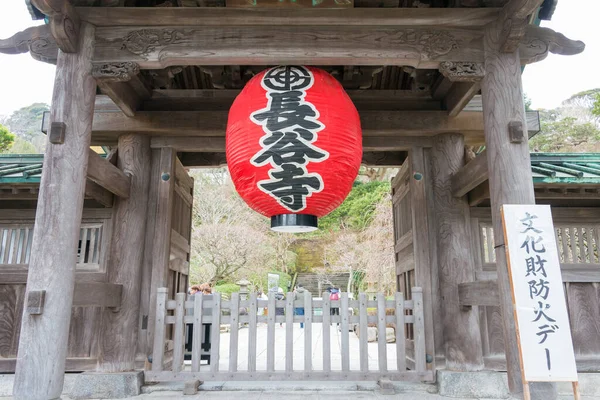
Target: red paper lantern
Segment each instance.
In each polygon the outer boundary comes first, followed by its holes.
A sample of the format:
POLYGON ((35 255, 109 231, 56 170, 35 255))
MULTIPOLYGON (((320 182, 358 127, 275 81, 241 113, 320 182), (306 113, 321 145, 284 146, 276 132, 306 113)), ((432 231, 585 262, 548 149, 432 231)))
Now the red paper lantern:
POLYGON ((329 73, 316 68, 295 66, 291 67, 281 66, 262 72, 251 79, 235 100, 230 110, 226 135, 226 153, 229 170, 237 191, 250 207, 271 219, 271 226, 273 230, 291 232, 305 232, 317 229, 317 218, 326 215, 340 205, 347 196, 358 173, 362 156, 362 136, 358 112, 343 88, 329 73))

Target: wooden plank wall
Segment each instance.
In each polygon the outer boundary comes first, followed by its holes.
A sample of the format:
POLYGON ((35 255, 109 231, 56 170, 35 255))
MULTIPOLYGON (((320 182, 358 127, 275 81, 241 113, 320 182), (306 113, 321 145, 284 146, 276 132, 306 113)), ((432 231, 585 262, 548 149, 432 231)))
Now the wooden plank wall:
POLYGON ((394 232, 394 248, 396 268, 397 284, 397 289, 404 294, 406 299, 411 299, 410 289, 415 285, 415 270, 413 242, 411 199, 409 195, 409 163, 405 162, 396 176, 392 179, 392 194, 393 210, 394 232))
MULTIPOLYGON (((552 208, 558 248, 565 290, 578 371, 600 371, 600 209, 574 209, 552 208)), ((471 208, 471 225, 474 249, 480 249, 474 254, 477 271, 477 280, 483 281, 496 279, 496 269, 493 248, 493 232, 491 224, 491 215, 488 208, 471 208)), ((498 306, 479 306, 483 352, 486 369, 505 370, 504 346, 501 314, 498 306)))
MULTIPOLYGON (((16 227, 25 227, 31 231, 35 216, 35 210, 0 210, 0 253, 6 256, 6 260, 0 258, 0 373, 14 372, 19 339, 27 276, 27 267, 28 255, 22 253, 30 251, 30 246, 26 244, 27 236, 16 227), (7 254, 10 249, 17 254, 16 258, 7 254), (13 239, 9 241, 11 236, 20 237, 19 244, 13 239), (11 264, 3 262, 11 260, 11 264), (19 264, 13 263, 18 259, 19 264)), ((76 282, 105 282, 112 225, 112 209, 84 209, 81 232, 82 243, 76 271, 76 282)), ((69 334, 66 370, 77 371, 94 369, 98 352, 99 331, 102 311, 102 307, 73 307, 69 334)))

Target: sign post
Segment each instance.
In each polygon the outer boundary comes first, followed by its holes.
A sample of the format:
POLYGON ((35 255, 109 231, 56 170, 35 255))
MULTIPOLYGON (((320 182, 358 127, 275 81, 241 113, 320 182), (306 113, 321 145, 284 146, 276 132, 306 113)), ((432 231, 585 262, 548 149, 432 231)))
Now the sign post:
POLYGON ((574 353, 561 273, 560 264, 550 206, 523 204, 523 205, 502 205, 502 216, 506 249, 519 349, 525 400, 530 400, 529 381, 561 381, 572 382, 575 399, 580 399, 574 353))

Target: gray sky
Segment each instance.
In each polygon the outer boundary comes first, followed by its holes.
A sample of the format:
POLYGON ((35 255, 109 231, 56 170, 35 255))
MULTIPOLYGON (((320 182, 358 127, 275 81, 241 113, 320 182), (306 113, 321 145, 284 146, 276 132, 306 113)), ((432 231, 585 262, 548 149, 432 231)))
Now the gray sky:
MULTIPOLYGON (((531 98, 533 108, 554 108, 573 94, 585 90, 600 87, 600 76, 597 72, 600 55, 600 33, 598 17, 600 13, 600 0, 560 0, 551 22, 543 22, 542 26, 547 26, 573 39, 583 40, 586 44, 585 53, 575 56, 559 56, 551 55, 544 61, 527 66, 523 75, 524 92, 531 98)), ((8 115, 17 109, 35 102, 43 102, 50 103, 54 76, 54 66, 33 60, 29 54, 15 55, 0 55, 0 116, 8 115)), ((24 0, 0 0, 0 38, 6 38, 30 26, 40 24, 40 21, 31 21, 24 0)))

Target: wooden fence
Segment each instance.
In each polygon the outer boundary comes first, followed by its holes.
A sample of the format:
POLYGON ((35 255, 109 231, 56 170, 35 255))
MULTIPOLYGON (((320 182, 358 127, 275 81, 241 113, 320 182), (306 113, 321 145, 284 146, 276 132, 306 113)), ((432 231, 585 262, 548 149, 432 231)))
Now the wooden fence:
POLYGON ((267 300, 258 300, 256 293, 251 293, 248 300, 240 300, 239 293, 233 293, 230 300, 223 300, 219 293, 209 296, 196 295, 186 302, 186 293, 177 293, 174 300, 169 300, 166 287, 158 289, 152 368, 145 373, 147 381, 165 381, 199 379, 203 381, 218 380, 372 380, 383 379, 413 381, 433 381, 434 373, 426 367, 425 340, 423 312, 423 297, 421 288, 416 287, 412 289, 413 300, 404 300, 403 293, 396 293, 393 300, 386 300, 382 293, 377 294, 375 300, 368 300, 365 293, 361 293, 358 300, 348 299, 348 293, 341 293, 341 300, 330 300, 328 296, 315 300, 309 292, 305 292, 302 298, 294 300, 294 294, 290 292, 285 300, 277 300, 272 296, 267 300), (305 323, 303 349, 304 367, 300 370, 294 370, 294 348, 293 323, 305 323), (276 324, 285 324, 285 369, 275 369, 275 344, 276 324), (257 369, 257 328, 259 323, 267 323, 266 368, 257 369), (221 325, 230 325, 228 371, 219 371, 221 325), (341 370, 332 369, 331 325, 340 323, 341 370), (239 327, 242 323, 248 325, 247 368, 238 371, 239 327), (378 333, 377 352, 378 367, 369 369, 368 356, 368 324, 376 325, 378 333), (201 365, 202 323, 211 325, 210 365, 201 365), (350 364, 350 324, 357 324, 360 362, 352 369, 350 364), (386 328, 388 324, 396 326, 394 347, 396 355, 396 365, 389 367, 387 356, 386 328), (317 329, 322 329, 322 369, 313 363, 312 333, 317 329), (185 324, 193 324, 191 365, 184 365, 185 324), (166 331, 173 329, 173 343, 166 342, 166 331), (304 315, 294 315, 294 308, 304 307, 304 315), (339 315, 330 315, 330 308, 339 308, 339 315), (406 332, 410 329, 414 334, 414 339, 407 339, 406 332), (276 315, 276 308, 283 308, 286 315, 276 315), (265 315, 257 315, 260 308, 266 308, 265 315), (368 309, 376 309, 376 315, 369 315, 368 309), (240 316, 240 309, 248 311, 240 316), (314 312, 322 309, 322 315, 314 312))

